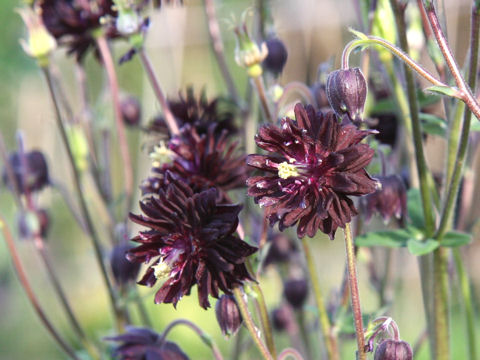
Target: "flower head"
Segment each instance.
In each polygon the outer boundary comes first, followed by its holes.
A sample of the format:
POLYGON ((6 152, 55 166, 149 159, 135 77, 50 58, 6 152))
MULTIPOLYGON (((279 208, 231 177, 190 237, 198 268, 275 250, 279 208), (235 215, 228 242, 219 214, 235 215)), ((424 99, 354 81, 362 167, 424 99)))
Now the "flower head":
MULTIPOLYGON (((42 18, 45 25, 48 30, 59 42, 67 46, 69 54, 74 54, 77 60, 81 62, 89 48, 96 48, 94 35, 93 32, 102 26, 102 24, 109 16, 113 18, 117 15, 113 7, 113 0, 39 0, 39 4, 42 11, 42 18)), ((115 29, 114 21, 106 27, 105 31, 107 37, 114 37, 118 36, 115 29)))
POLYGON ((166 172, 163 183, 157 197, 151 197, 140 203, 144 215, 130 215, 131 221, 150 228, 132 239, 141 245, 129 251, 128 258, 132 261, 151 263, 139 284, 152 286, 161 278, 167 278, 156 294, 155 303, 177 303, 183 295, 188 295, 193 285, 198 285, 199 304, 205 309, 210 306, 208 299, 209 294, 218 299, 220 289, 230 295, 233 287, 248 279, 252 279, 244 264, 246 258, 257 250, 234 235, 238 222, 238 215, 242 206, 228 204, 223 206, 216 203, 216 189, 212 188, 196 194, 189 185, 166 172))
POLYGON ((114 359, 129 360, 160 360, 164 359, 175 360, 188 360, 188 356, 174 343, 169 341, 161 341, 161 336, 152 330, 144 328, 127 327, 127 332, 123 334, 112 337, 107 337, 106 340, 114 341, 122 343, 115 348, 113 353, 114 359))
POLYGON ((142 187, 143 194, 156 193, 158 189, 166 171, 170 171, 188 183, 196 193, 214 187, 218 189, 217 195, 226 201, 226 192, 230 190, 244 187, 248 174, 248 169, 245 163, 245 155, 237 153, 237 142, 229 143, 226 131, 219 136, 215 136, 215 125, 210 126, 206 134, 200 135, 195 128, 186 124, 181 130, 181 134, 172 138, 169 144, 170 155, 174 161, 165 164, 156 163, 152 168, 154 175, 145 181, 142 187))
MULTIPOLYGON (((18 191, 22 194, 26 192, 39 191, 50 183, 48 168, 44 154, 37 150, 33 150, 24 154, 24 157, 18 152, 11 153, 8 160, 11 169, 12 169, 15 182, 18 187, 18 191)), ((7 168, 5 168, 3 174, 3 182, 11 188, 15 190, 15 185, 11 183, 12 179, 8 173, 7 168)))
POLYGON ((278 222, 281 231, 288 227, 297 225, 297 234, 301 239, 306 235, 313 237, 319 229, 333 239, 337 228, 344 226, 358 213, 349 195, 359 196, 371 193, 376 189, 376 183, 367 173, 364 168, 372 159, 374 152, 367 144, 361 144, 360 140, 372 132, 359 130, 354 125, 342 125, 338 123, 333 112, 315 114, 314 107, 297 104, 295 108, 296 121, 289 118, 282 119, 280 127, 269 125, 262 127, 256 137, 256 145, 272 154, 264 155, 248 155, 247 164, 270 174, 266 176, 254 176, 247 179, 248 193, 260 206, 266 208, 266 214, 272 225, 278 222))

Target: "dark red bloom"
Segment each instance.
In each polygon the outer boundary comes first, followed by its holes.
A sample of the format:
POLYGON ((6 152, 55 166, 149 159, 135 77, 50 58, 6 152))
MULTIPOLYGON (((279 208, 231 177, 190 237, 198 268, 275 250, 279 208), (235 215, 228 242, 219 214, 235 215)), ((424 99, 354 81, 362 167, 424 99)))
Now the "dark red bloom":
POLYGON ((342 125, 338 123, 333 112, 323 113, 315 113, 314 107, 297 104, 295 108, 296 121, 285 117, 281 122, 281 127, 270 125, 262 127, 256 137, 256 142, 259 147, 271 153, 267 155, 249 155, 246 162, 251 166, 269 173, 268 176, 251 176, 247 181, 249 195, 254 197, 256 203, 266 208, 266 214, 272 225, 278 222, 281 231, 288 227, 297 225, 297 234, 301 239, 306 235, 313 237, 319 229, 333 239, 337 228, 344 226, 358 213, 349 195, 359 196, 371 193, 376 189, 376 183, 367 173, 364 168, 372 159, 374 152, 367 144, 361 144, 360 140, 372 132, 359 130, 354 125, 342 125))
POLYGON ((377 191, 364 197, 362 201, 365 207, 366 221, 369 221, 373 214, 376 212, 380 214, 385 222, 387 222, 394 216, 401 221, 407 215, 407 193, 405 185, 401 177, 397 175, 391 175, 389 176, 376 176, 379 186, 377 191))
MULTIPOLYGON (((117 15, 112 6, 114 5, 112 0, 38 0, 42 13, 41 13, 43 21, 47 29, 57 40, 60 44, 64 44, 68 49, 68 54, 74 54, 77 60, 81 62, 89 48, 96 48, 95 39, 92 32, 102 26, 102 19, 107 21, 109 16, 113 18, 117 15)), ((114 21, 104 29, 107 37, 114 37, 118 35, 115 29, 114 21)))
POLYGON ((172 138, 169 145, 174 160, 170 163, 152 167, 154 175, 145 181, 142 187, 143 194, 156 193, 166 171, 170 171, 190 185, 196 193, 213 187, 218 188, 218 197, 226 201, 226 192, 234 189, 243 188, 248 175, 248 169, 245 163, 245 155, 237 153, 237 142, 229 142, 226 131, 216 138, 215 133, 215 125, 211 126, 206 134, 200 135, 195 128, 185 124, 180 135, 172 138))
POLYGON ((114 349, 113 355, 115 359, 126 360, 188 360, 188 357, 176 344, 169 341, 161 341, 161 336, 152 330, 145 328, 141 328, 127 327, 127 332, 123 334, 112 337, 104 338, 107 340, 123 343, 114 349))
POLYGON ((224 336, 230 336, 235 334, 238 330, 242 324, 243 320, 238 306, 234 297, 230 295, 222 295, 215 305, 215 310, 217 321, 224 336))
POLYGON ((232 204, 220 205, 216 203, 217 194, 215 188, 196 193, 184 182, 167 172, 164 178, 164 182, 156 197, 151 197, 140 203, 144 215, 130 215, 131 221, 149 228, 131 240, 141 244, 128 252, 128 257, 131 261, 151 263, 139 284, 153 286, 161 276, 167 278, 156 294, 155 303, 177 303, 183 295, 188 295, 192 287, 197 284, 200 305, 205 309, 210 306, 208 299, 209 294, 218 299, 220 289, 225 293, 230 294, 233 287, 248 279, 252 279, 244 264, 246 258, 257 250, 234 235, 238 222, 238 215, 242 206, 232 204))
MULTIPOLYGON (((212 124, 216 124, 215 131, 215 135, 219 136, 226 130, 228 134, 236 133, 237 129, 234 123, 235 115, 233 104, 226 99, 218 97, 211 100, 207 99, 204 89, 198 98, 195 96, 193 88, 189 87, 186 92, 186 97, 180 92, 178 100, 168 100, 169 106, 180 128, 188 123, 196 129, 197 133, 201 135, 208 133, 209 129, 212 124)), ((159 116, 154 118, 149 127, 149 131, 165 135, 170 135, 163 116, 159 116)))

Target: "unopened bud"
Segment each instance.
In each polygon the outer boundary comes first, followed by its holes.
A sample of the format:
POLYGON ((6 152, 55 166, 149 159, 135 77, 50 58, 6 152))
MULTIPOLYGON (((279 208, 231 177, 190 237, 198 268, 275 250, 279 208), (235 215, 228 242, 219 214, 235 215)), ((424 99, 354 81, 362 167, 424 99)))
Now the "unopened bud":
POLYGON ((286 63, 288 57, 288 53, 286 48, 284 44, 279 38, 273 38, 266 41, 266 46, 268 50, 268 54, 263 63, 266 69, 276 75, 281 73, 286 63))
POLYGON ((413 356, 412 350, 410 346, 407 342, 399 340, 387 339, 378 345, 374 356, 374 360, 412 360, 413 356))
POLYGON ((29 239, 36 235, 38 235, 45 239, 48 232, 50 222, 48 214, 45 209, 39 209, 35 211, 31 211, 21 212, 18 217, 18 229, 20 237, 24 239, 29 239))
MULTIPOLYGON (((24 154, 25 159, 22 159, 22 155, 18 153, 12 153, 9 157, 9 164, 12 170, 15 181, 18 187, 18 191, 22 193, 40 190, 49 183, 49 176, 47 162, 42 152, 36 150, 24 154)), ((7 172, 7 169, 4 169, 3 176, 3 182, 12 189, 16 188, 11 182, 10 176, 7 172)))
POLYGON ((358 68, 352 68, 348 69, 337 70, 329 74, 327 81, 326 90, 328 100, 335 113, 340 117, 347 114, 352 122, 357 122, 362 121, 362 116, 367 95, 367 83, 360 69, 358 68))
POLYGON ((284 296, 287 301, 293 308, 298 309, 302 307, 306 300, 308 295, 308 282, 304 279, 289 279, 284 284, 284 296))
POLYGON ((122 117, 125 124, 129 126, 135 126, 139 125, 141 118, 141 107, 139 102, 136 98, 132 96, 128 96, 122 100, 120 105, 122 117))
POLYGON ((133 247, 128 244, 121 244, 114 247, 111 254, 110 259, 110 263, 113 275, 115 280, 117 284, 121 285, 125 285, 129 282, 134 282, 137 278, 140 267, 140 263, 130 262, 126 257, 126 252, 133 247))
POLYGON ((217 320, 223 335, 226 336, 234 335, 240 327, 243 321, 240 311, 234 297, 230 295, 222 295, 216 304, 215 311, 217 320))

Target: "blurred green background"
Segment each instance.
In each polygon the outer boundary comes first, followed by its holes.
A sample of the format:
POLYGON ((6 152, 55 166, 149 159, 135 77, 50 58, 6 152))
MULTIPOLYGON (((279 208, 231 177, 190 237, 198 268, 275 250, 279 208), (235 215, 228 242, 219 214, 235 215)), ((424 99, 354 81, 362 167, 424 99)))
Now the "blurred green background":
MULTIPOLYGON (((70 175, 54 121, 46 86, 36 64, 24 54, 18 42, 25 35, 21 19, 13 10, 22 3, 12 0, 1 0, 0 8, 0 129, 10 150, 15 148, 15 133, 19 128, 24 133, 27 149, 42 149, 46 154, 52 178, 70 186, 70 175)), ((167 7, 152 14, 147 46, 161 83, 170 98, 175 98, 180 90, 191 84, 199 91, 204 86, 210 98, 226 92, 210 48, 202 2, 185 0, 185 6, 167 7)), ((275 32, 284 40, 290 56, 280 83, 285 84, 292 80, 305 81, 314 79, 317 65, 333 57, 337 62, 344 45, 350 38, 345 28, 356 25, 356 16, 351 1, 320 0, 271 1, 275 32)), ((60 195, 51 189, 45 189, 38 197, 38 202, 50 211, 52 226, 48 240, 52 257, 72 305, 90 335, 98 339, 113 334, 107 299, 90 244, 71 217, 60 195)), ((39 322, 15 276, 5 244, 0 241, 0 359, 60 359, 65 358, 39 322)), ((394 254, 389 294, 394 300, 389 313, 397 321, 403 338, 413 344, 425 328, 417 261, 407 251, 399 250, 394 254)), ((199 307, 195 293, 182 299, 175 310, 171 305, 153 305, 153 290, 140 287, 156 330, 160 331, 171 321, 177 318, 190 319, 216 340, 227 359, 231 353, 233 343, 223 338, 216 322, 213 308, 205 311, 199 307)), ((67 339, 73 340, 73 335, 46 278, 43 266, 30 242, 18 241, 17 245, 35 291, 51 319, 67 339)), ((330 290, 337 289, 342 279, 344 266, 343 241, 330 241, 323 235, 314 242, 315 257, 322 286, 329 300, 333 295, 330 290)), ((135 57, 131 62, 118 67, 121 88, 126 93, 135 94, 142 102, 143 122, 147 122, 159 109, 138 61, 135 57)), ((233 15, 238 19, 251 1, 216 1, 226 47, 227 60, 243 93, 246 87, 246 78, 233 59, 234 39, 226 20, 233 15)), ((86 63, 91 100, 101 116, 94 120, 113 127, 110 111, 110 101, 105 85, 106 81, 98 62, 89 54, 86 63)), ((466 34, 465 25, 469 10, 469 1, 447 1, 450 36, 460 59, 464 57, 466 34)), ((54 55, 54 61, 64 83, 67 95, 77 112, 80 106, 74 61, 61 50, 54 55)), ((194 333, 183 327, 177 327, 170 335, 192 359, 210 359, 212 354, 194 333)), ((455 359, 463 359, 466 352, 461 308, 453 291, 452 331, 455 359)), ((368 313, 377 310, 377 299, 367 280, 367 253, 360 252, 360 288, 363 309, 368 313)), ((281 279, 275 269, 269 269, 260 280, 271 310, 281 301, 281 279)), ((16 232, 16 209, 10 193, 2 186, 0 193, 0 213, 8 219, 11 229, 16 232)), ((478 240, 469 250, 467 259, 475 290, 480 288, 479 249, 478 240)), ((140 149, 135 161, 137 167, 136 184, 148 175, 149 161, 147 152, 140 149)), ((436 154, 443 144, 432 139, 429 158, 434 167, 441 168, 443 160, 436 154)), ((130 143, 143 144, 149 140, 132 129, 129 134, 130 143)), ((117 187, 122 185, 121 164, 117 158, 114 181, 117 187)), ((346 339, 344 359, 352 359, 353 339, 346 339)), ((126 43, 117 43, 114 49, 116 59, 129 48, 126 43)), ((278 334, 279 349, 288 346, 287 335, 278 334)), ((417 359, 427 359, 427 346, 424 346, 417 359)), ((88 199, 95 205, 95 195, 88 193, 88 199)), ((256 358, 254 351, 242 358, 256 358)))

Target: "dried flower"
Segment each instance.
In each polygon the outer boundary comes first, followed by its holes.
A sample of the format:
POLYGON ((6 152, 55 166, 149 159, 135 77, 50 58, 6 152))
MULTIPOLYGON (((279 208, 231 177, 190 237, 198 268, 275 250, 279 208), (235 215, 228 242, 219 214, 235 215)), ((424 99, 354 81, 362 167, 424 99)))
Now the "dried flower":
POLYGON ((230 295, 222 295, 216 303, 215 310, 217 321, 224 336, 228 336, 233 335, 237 332, 241 325, 243 321, 239 308, 234 297, 230 295))
POLYGON ((267 44, 263 43, 259 46, 250 36, 245 23, 244 23, 234 28, 236 39, 235 60, 239 66, 246 68, 248 75, 253 78, 261 76, 263 72, 262 66, 260 64, 264 61, 268 54, 267 44))
POLYGON ((140 203, 144 215, 129 215, 132 221, 149 228, 131 240, 141 244, 128 252, 128 257, 131 261, 151 263, 139 284, 152 287, 159 279, 165 278, 166 280, 156 294, 155 303, 172 303, 176 305, 183 295, 188 295, 192 287, 197 284, 200 305, 205 309, 210 306, 208 299, 209 294, 218 299, 220 289, 227 294, 231 294, 232 287, 252 279, 244 264, 246 258, 257 250, 234 235, 238 222, 238 215, 242 206, 229 204, 221 205, 216 203, 217 193, 215 188, 196 193, 183 180, 175 179, 170 172, 166 172, 162 186, 158 193, 158 197, 151 197, 140 203))
POLYGON ((209 127, 207 134, 200 135, 197 130, 189 125, 185 125, 181 130, 181 134, 171 139, 169 147, 173 161, 167 164, 154 164, 152 170, 154 174, 143 184, 142 189, 144 194, 156 193, 166 171, 170 171, 188 183, 196 193, 214 187, 218 189, 217 195, 224 200, 227 200, 226 195, 227 191, 244 187, 248 174, 248 169, 245 163, 245 155, 237 153, 237 142, 229 143, 226 131, 216 138, 215 133, 215 125, 209 127))
POLYGON ((339 117, 343 117, 343 115, 347 114, 352 122, 358 122, 362 120, 362 116, 367 94, 367 83, 360 69, 358 68, 352 68, 346 69, 337 70, 329 74, 327 81, 326 90, 327 95, 330 105, 339 117))
POLYGON ((410 346, 407 342, 399 340, 387 339, 382 342, 378 345, 374 356, 374 360, 412 360, 413 356, 412 350, 410 346))
MULTIPOLYGON (((198 98, 195 96, 193 87, 189 87, 186 92, 186 96, 180 93, 178 100, 168 100, 169 106, 180 128, 188 123, 197 130, 198 134, 202 135, 207 133, 212 124, 216 124, 215 131, 215 135, 220 136, 225 129, 229 135, 237 132, 234 122, 235 118, 235 114, 232 103, 228 100, 224 98, 218 97, 211 100, 207 99, 205 90, 203 90, 198 98)), ((163 116, 159 116, 154 118, 149 127, 149 131, 155 133, 170 136, 169 131, 163 116)))
POLYGON ((265 207, 266 215, 272 225, 278 222, 281 231, 288 227, 297 225, 297 234, 301 239, 306 235, 313 237, 319 229, 333 239, 337 228, 344 226, 358 213, 349 195, 359 196, 371 193, 376 189, 376 183, 367 173, 364 168, 372 159, 374 152, 367 144, 361 144, 360 140, 372 132, 359 130, 354 125, 342 125, 338 123, 333 112, 325 113, 315 112, 312 106, 297 104, 295 108, 296 121, 289 118, 282 119, 280 128, 272 124, 262 127, 256 137, 257 146, 273 154, 265 155, 248 155, 247 160, 248 165, 269 173, 269 176, 254 176, 247 179, 248 193, 261 207, 265 207))
POLYGON ((265 67, 265 69, 271 72, 276 75, 282 72, 287 60, 288 54, 287 50, 284 44, 280 39, 276 38, 272 38, 266 41, 266 45, 268 50, 268 54, 263 63, 265 67))
POLYGON ((101 26, 105 26, 104 32, 106 36, 110 38, 117 37, 118 35, 113 22, 108 22, 107 19, 116 17, 116 12, 113 7, 113 0, 92 0, 88 1, 80 0, 39 0, 39 4, 42 11, 42 18, 47 29, 57 40, 61 44, 65 45, 68 49, 68 54, 74 54, 78 61, 82 61, 87 51, 91 48, 96 48, 94 32, 98 30, 101 26))
POLYGON ((306 300, 308 295, 308 282, 304 278, 300 279, 291 279, 287 280, 284 284, 284 296, 287 301, 293 308, 298 309, 302 307, 306 300))
MULTIPOLYGON (((22 194, 26 192, 37 191, 41 190, 44 187, 49 184, 49 178, 47 162, 42 152, 36 150, 25 153, 25 159, 17 152, 10 154, 9 159, 9 164, 12 169, 18 189, 22 194)), ((3 182, 12 189, 15 189, 14 185, 10 183, 10 179, 6 169, 4 169, 3 176, 3 182)))
POLYGON ((362 198, 362 202, 365 207, 366 221, 369 221, 374 213, 376 212, 380 214, 385 222, 389 222, 392 216, 394 216, 398 219, 403 219, 407 214, 407 197, 405 184, 400 176, 396 175, 391 175, 389 176, 377 176, 376 179, 378 182, 378 189, 373 193, 362 198))
POLYGON ((169 341, 161 341, 161 336, 155 332, 147 328, 143 328, 127 327, 127 332, 123 334, 112 337, 105 338, 106 340, 119 342, 122 343, 115 348, 113 353, 114 359, 127 360, 189 360, 188 356, 174 343, 169 341))
POLYGON ((110 258, 110 263, 113 275, 114 278, 117 284, 122 285, 135 281, 137 278, 140 267, 140 264, 135 262, 130 262, 126 257, 127 252, 134 247, 126 243, 120 244, 114 247, 111 253, 110 258))

